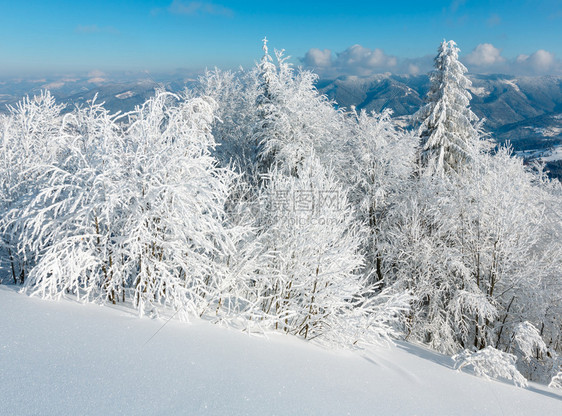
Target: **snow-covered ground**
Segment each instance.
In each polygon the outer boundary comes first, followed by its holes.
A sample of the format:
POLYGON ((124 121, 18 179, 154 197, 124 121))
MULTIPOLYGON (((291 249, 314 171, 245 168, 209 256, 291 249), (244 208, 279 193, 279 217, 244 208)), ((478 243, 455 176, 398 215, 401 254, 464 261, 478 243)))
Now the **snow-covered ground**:
POLYGON ((162 328, 163 320, 140 319, 131 311, 123 308, 81 304, 67 300, 58 302, 46 301, 19 294, 14 287, 0 286, 0 414, 7 415, 179 414, 184 415, 531 415, 562 415, 562 393, 532 383, 525 390, 498 381, 489 381, 455 371, 449 358, 406 343, 399 343, 395 348, 376 347, 359 351, 330 351, 292 337, 275 334, 264 337, 252 336, 203 321, 187 324, 172 320, 162 328))
POLYGON ((551 161, 562 160, 562 146, 556 146, 548 155, 544 157, 542 157, 542 160, 546 162, 551 161))

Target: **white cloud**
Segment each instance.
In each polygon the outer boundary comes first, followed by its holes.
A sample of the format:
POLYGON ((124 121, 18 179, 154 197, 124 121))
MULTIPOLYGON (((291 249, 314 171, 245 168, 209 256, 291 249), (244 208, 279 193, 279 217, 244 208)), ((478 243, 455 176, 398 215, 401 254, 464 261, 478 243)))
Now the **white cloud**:
POLYGON ((335 59, 331 50, 327 49, 322 50, 315 48, 310 49, 301 60, 305 65, 313 68, 324 75, 328 76, 344 74, 351 75, 370 75, 374 73, 378 73, 387 72, 396 69, 398 61, 396 57, 385 54, 383 50, 378 48, 372 49, 356 44, 343 51, 336 54, 335 59))
POLYGON ((332 63, 332 51, 328 49, 321 50, 316 48, 311 48, 305 55, 303 62, 308 66, 313 67, 329 67, 332 63))
POLYGON ((173 14, 188 15, 202 15, 200 14, 219 15, 231 17, 234 14, 232 10, 224 6, 207 2, 202 2, 196 1, 188 2, 180 0, 173 0, 169 7, 168 6, 168 11, 173 14))
POLYGON ((516 61, 518 63, 524 63, 529 57, 530 56, 525 54, 521 54, 517 56, 516 61))
MULTIPOLYGON (((328 78, 344 75, 353 76, 368 76, 379 73, 390 72, 396 74, 408 74, 413 76, 427 73, 432 70, 434 55, 412 58, 400 58, 387 54, 380 48, 371 49, 355 44, 341 52, 336 53, 328 49, 311 48, 300 61, 307 67, 311 68, 321 76, 328 78)), ((468 55, 461 59, 472 73, 494 73, 512 75, 562 75, 562 62, 555 57, 551 52, 541 49, 529 55, 522 54, 513 59, 502 56, 502 50, 489 43, 478 44, 468 55)))
POLYGON ((519 72, 532 75, 536 74, 541 75, 541 74, 562 73, 562 64, 556 59, 554 54, 548 51, 540 49, 530 55, 522 54, 515 59, 515 63, 519 72))
POLYGON ((471 72, 490 71, 512 75, 529 75, 562 74, 562 66, 552 53, 542 49, 530 54, 520 54, 516 58, 508 60, 501 56, 501 50, 488 43, 478 45, 469 55, 464 58, 471 72))
POLYGON ((359 73, 364 72, 372 72, 373 69, 380 68, 386 68, 395 66, 397 61, 395 57, 389 56, 384 53, 382 49, 377 48, 372 50, 357 44, 350 47, 337 55, 337 63, 343 67, 353 69, 355 68, 359 73))
POLYGON ((506 61, 501 55, 501 50, 495 47, 489 43, 484 43, 478 45, 470 54, 466 56, 466 62, 473 65, 480 66, 488 66, 500 64, 506 61))
POLYGON ((380 48, 376 48, 372 49, 355 44, 341 52, 335 53, 329 49, 324 49, 312 48, 307 51, 304 57, 300 59, 305 66, 311 68, 321 76, 326 77, 334 77, 342 75, 355 76, 369 76, 374 74, 389 73, 416 75, 432 70, 433 56, 426 56, 415 58, 398 59, 396 56, 388 55, 380 48))
POLYGON ((553 54, 545 50, 541 49, 532 54, 528 59, 529 63, 535 70, 545 72, 549 70, 553 66, 555 59, 553 54))
POLYGON ((47 84, 42 85, 41 88, 43 89, 52 90, 60 88, 64 86, 66 84, 62 81, 55 81, 47 84))

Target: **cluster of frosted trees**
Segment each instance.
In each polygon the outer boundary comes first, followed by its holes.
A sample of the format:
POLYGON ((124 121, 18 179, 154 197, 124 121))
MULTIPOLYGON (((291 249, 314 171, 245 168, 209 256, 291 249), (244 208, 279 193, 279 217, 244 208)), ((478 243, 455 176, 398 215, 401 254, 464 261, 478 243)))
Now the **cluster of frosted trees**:
POLYGON ((157 316, 167 310, 185 319, 202 316, 252 331, 275 330, 328 343, 355 345, 399 335, 456 356, 460 368, 472 364, 477 372, 511 378, 523 385, 522 376, 560 384, 562 357, 562 231, 560 182, 548 180, 539 167, 527 168, 506 149, 493 151, 469 105, 468 81, 453 41, 441 44, 427 100, 410 129, 403 130, 394 123, 389 112, 380 114, 341 110, 314 89, 315 74, 293 68, 280 51, 272 58, 265 43, 262 61, 251 71, 205 73, 196 89, 177 94, 162 91, 129 114, 110 114, 97 102, 66 111, 47 93, 25 100, 0 119, 0 245, 2 281, 22 284, 27 292, 54 299, 69 294, 87 302, 129 302, 143 315, 157 316))

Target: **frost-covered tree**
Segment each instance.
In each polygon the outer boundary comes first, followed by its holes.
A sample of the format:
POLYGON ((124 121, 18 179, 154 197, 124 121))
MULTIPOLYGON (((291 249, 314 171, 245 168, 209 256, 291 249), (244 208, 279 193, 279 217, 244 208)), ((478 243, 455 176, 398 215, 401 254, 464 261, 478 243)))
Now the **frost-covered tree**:
POLYGON ((263 40, 263 55, 257 69, 256 74, 258 82, 256 86, 257 90, 255 105, 255 112, 256 120, 252 136, 256 146, 258 172, 265 173, 270 169, 275 162, 277 155, 276 145, 284 134, 286 134, 285 127, 281 123, 283 120, 283 110, 284 104, 282 92, 287 85, 282 85, 281 76, 291 72, 291 70, 283 56, 283 51, 275 51, 278 63, 278 67, 274 64, 267 45, 268 41, 265 37, 263 40))
MULTIPOLYGON (((66 157, 67 149, 66 136, 62 133, 63 123, 62 110, 64 106, 57 104, 49 92, 43 91, 37 96, 24 98, 15 107, 8 107, 9 113, 1 117, 0 146, 1 151, 0 180, 0 227, 2 256, 10 271, 13 281, 24 282, 27 273, 35 260, 36 250, 23 246, 20 236, 21 231, 20 210, 42 189, 45 179, 43 167, 55 164, 66 157)), ((42 242, 34 241, 36 247, 41 246, 42 242)))
POLYGON ((257 119, 253 134, 258 150, 260 172, 266 172, 273 166, 293 176, 298 176, 298 172, 311 152, 315 153, 325 166, 329 164, 336 167, 343 163, 343 148, 345 135, 343 113, 337 110, 327 98, 319 93, 314 84, 317 80, 317 75, 309 71, 301 69, 297 71, 288 63, 283 51, 276 51, 277 65, 274 65, 268 51, 267 44, 264 40, 264 56, 258 68, 258 91, 256 105, 257 119))
POLYGON ((334 323, 353 308, 353 298, 363 291, 363 283, 358 272, 364 260, 359 250, 359 229, 353 225, 353 216, 345 194, 331 173, 325 171, 314 156, 307 158, 298 178, 274 169, 267 178, 267 186, 264 190, 260 241, 267 255, 265 263, 261 265, 258 279, 254 285, 261 300, 261 308, 269 325, 286 332, 309 338, 327 334, 334 323))
POLYGON ((113 183, 112 193, 119 195, 122 240, 117 242, 116 255, 123 260, 123 273, 134 291, 134 299, 141 313, 157 312, 160 305, 171 307, 184 316, 203 314, 207 307, 215 301, 224 276, 220 259, 232 253, 233 248, 230 235, 224 225, 224 209, 233 173, 218 166, 211 153, 215 144, 211 129, 216 103, 205 97, 177 101, 179 97, 162 91, 130 115, 132 122, 124 135, 128 148, 121 162, 124 168, 122 177, 113 183))
POLYGON ((267 327, 272 328, 308 339, 318 338, 324 342, 346 344, 364 340, 385 338, 393 329, 391 325, 406 308, 409 299, 405 296, 376 295, 361 272, 363 261, 360 244, 362 232, 355 219, 345 191, 338 183, 331 171, 324 168, 312 154, 305 160, 298 178, 274 168, 266 178, 262 195, 262 209, 260 218, 258 240, 264 254, 253 284, 253 288, 259 311, 254 317, 267 327))
POLYGON ((494 378, 501 378, 513 381, 514 384, 521 387, 527 387, 527 381, 519 371, 516 366, 517 357, 513 355, 496 349, 492 347, 487 347, 479 351, 473 352, 466 350, 452 357, 456 362, 456 367, 459 371, 463 368, 468 366, 472 367, 476 375, 483 377, 487 379, 494 378))
POLYGON ((450 241, 451 235, 456 235, 444 223, 448 214, 442 211, 438 196, 450 192, 446 182, 436 181, 424 176, 410 186, 391 208, 386 219, 385 242, 384 269, 389 270, 385 277, 386 284, 399 291, 410 290, 415 297, 410 314, 404 323, 407 336, 427 343, 435 349, 445 352, 456 352, 459 347, 460 326, 463 321, 470 322, 470 318, 460 314, 461 321, 456 320, 452 309, 454 299, 469 301, 473 304, 483 298, 473 286, 469 287, 463 283, 466 279, 465 267, 458 260, 457 253, 458 247, 450 241))
POLYGON ((346 126, 343 112, 336 109, 332 103, 315 88, 317 77, 314 73, 300 68, 296 70, 288 63, 283 51, 275 51, 273 58, 265 38, 263 48, 264 53, 259 63, 251 71, 225 72, 217 70, 207 73, 200 78, 200 91, 205 95, 213 97, 218 102, 217 119, 213 124, 213 133, 218 144, 216 154, 223 167, 232 162, 235 169, 247 176, 248 182, 257 187, 260 182, 259 176, 265 174, 273 165, 295 176, 306 157, 314 150, 323 164, 338 170, 349 163, 349 130, 346 126))
MULTIPOLYGON (((550 293, 557 285, 553 278, 560 275, 560 263, 557 259, 562 251, 562 247, 556 235, 561 226, 550 215, 546 215, 546 210, 554 202, 542 178, 524 167, 522 161, 511 156, 507 149, 501 149, 496 155, 480 157, 480 166, 462 179, 463 184, 457 192, 458 198, 452 204, 462 204, 462 209, 458 207, 460 241, 463 247, 463 263, 467 265, 472 278, 483 293, 497 304, 501 325, 487 325, 483 321, 479 337, 485 338, 484 333, 491 331, 494 337, 485 341, 481 338, 480 344, 509 345, 510 339, 524 321, 529 321, 540 328, 547 312, 545 306, 549 304, 550 293)), ((520 354, 523 358, 529 354, 520 354)))
POLYGON ((235 72, 216 69, 207 72, 199 78, 198 91, 190 92, 194 97, 201 95, 211 97, 217 104, 216 117, 212 124, 212 132, 217 144, 213 153, 222 167, 230 166, 244 176, 246 180, 251 182, 257 180, 258 150, 256 141, 253 137, 258 116, 255 109, 257 99, 259 92, 259 81, 257 71, 248 71, 240 70, 235 72))
POLYGON ((473 159, 479 150, 480 129, 476 115, 470 109, 469 104, 471 96, 467 89, 471 86, 471 81, 464 75, 468 69, 457 59, 459 50, 454 41, 443 41, 438 50, 438 54, 435 60, 435 69, 430 75, 431 86, 426 98, 426 105, 419 110, 414 117, 421 123, 418 129, 418 134, 421 138, 419 161, 429 174, 437 174, 441 175, 453 171, 457 172, 466 164, 473 159))
POLYGON ((368 232, 365 236, 363 247, 366 257, 366 273, 372 280, 382 282, 386 273, 383 269, 388 263, 383 262, 385 247, 384 235, 386 227, 387 215, 390 208, 406 189, 415 169, 415 152, 417 141, 414 136, 399 129, 391 119, 391 112, 387 110, 380 114, 363 112, 357 113, 354 109, 346 120, 349 124, 349 152, 352 156, 351 161, 343 172, 343 182, 349 186, 350 200, 355 207, 358 220, 368 225, 368 232))
MULTIPOLYGON (((64 293, 74 293, 87 299, 98 296, 106 296, 115 301, 115 291, 111 294, 106 290, 110 285, 113 272, 111 252, 109 245, 112 235, 118 231, 113 229, 114 221, 111 196, 106 192, 111 180, 112 158, 123 153, 118 142, 118 129, 115 123, 117 115, 111 116, 95 99, 89 105, 66 115, 59 134, 65 145, 64 158, 37 166, 43 179, 42 186, 24 206, 12 211, 13 223, 18 227, 20 243, 25 252, 34 253, 35 264, 30 271, 26 286, 30 292, 47 297, 60 296, 64 293)), ((120 287, 119 294, 124 290, 120 287)))
POLYGON ((462 348, 483 348, 490 346, 516 355, 520 360, 522 372, 529 361, 542 372, 549 365, 544 345, 557 338, 559 324, 555 318, 560 280, 560 255, 559 222, 545 212, 555 201, 561 202, 539 176, 525 168, 520 160, 512 157, 507 150, 500 150, 496 155, 480 155, 471 169, 465 169, 463 174, 443 180, 440 176, 419 176, 391 209, 388 216, 384 262, 388 262, 388 282, 396 288, 412 290, 417 299, 413 304, 412 312, 404 324, 408 335, 444 352, 453 353, 462 348), (532 355, 521 343, 524 338, 534 346, 532 355), (543 345, 538 341, 537 332, 543 340, 543 345))
POLYGON ((206 97, 186 99, 164 92, 158 92, 153 98, 118 122, 117 118, 95 103, 67 114, 57 132, 44 140, 60 141, 60 156, 42 161, 30 170, 36 177, 33 192, 27 192, 8 213, 4 229, 17 236, 19 251, 34 256, 27 284, 29 292, 52 298, 70 292, 86 300, 101 299, 116 302, 129 291, 141 313, 157 313, 161 307, 171 307, 184 316, 201 314, 221 299, 229 297, 237 274, 227 274, 228 265, 236 263, 235 243, 247 233, 242 224, 227 228, 224 209, 234 175, 230 170, 219 167, 212 154, 215 144, 211 129, 217 103, 206 97))

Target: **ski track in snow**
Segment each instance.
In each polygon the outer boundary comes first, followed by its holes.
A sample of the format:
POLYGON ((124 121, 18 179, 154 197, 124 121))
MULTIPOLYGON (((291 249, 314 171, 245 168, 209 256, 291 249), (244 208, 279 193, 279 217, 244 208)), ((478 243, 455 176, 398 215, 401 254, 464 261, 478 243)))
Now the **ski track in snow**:
POLYGON ((394 347, 377 347, 356 351, 331 351, 295 338, 278 334, 256 337, 198 320, 189 325, 172 319, 149 343, 145 342, 164 324, 163 320, 139 319, 133 311, 124 308, 82 304, 69 300, 57 302, 28 297, 18 293, 14 287, 0 285, 0 415, 117 415, 121 414, 214 415, 550 415, 562 415, 562 393, 533 383, 526 390, 496 381, 490 381, 453 370, 450 358, 405 342, 400 342, 394 347))

